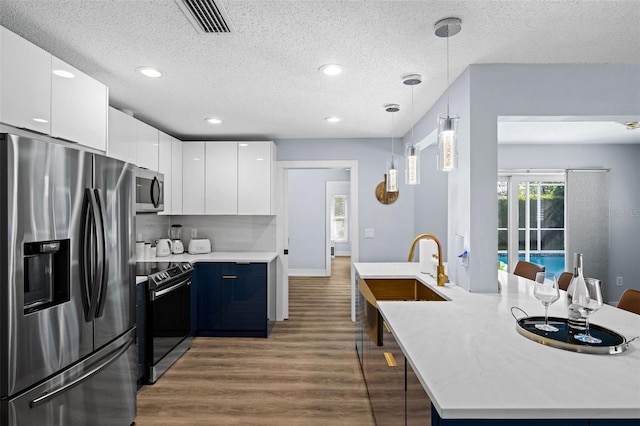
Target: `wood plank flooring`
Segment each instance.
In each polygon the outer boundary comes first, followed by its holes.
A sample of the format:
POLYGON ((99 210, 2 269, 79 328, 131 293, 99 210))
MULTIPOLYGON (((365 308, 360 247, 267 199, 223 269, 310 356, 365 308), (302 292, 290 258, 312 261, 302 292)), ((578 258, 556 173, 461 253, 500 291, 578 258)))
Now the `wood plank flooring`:
POLYGON ((337 257, 332 263, 332 278, 291 277, 289 281, 290 295, 290 315, 288 320, 276 323, 269 338, 195 338, 189 351, 153 385, 143 387, 138 393, 138 407, 137 426, 154 425, 341 425, 368 426, 374 424, 366 389, 354 349, 354 325, 350 319, 350 257, 337 257))

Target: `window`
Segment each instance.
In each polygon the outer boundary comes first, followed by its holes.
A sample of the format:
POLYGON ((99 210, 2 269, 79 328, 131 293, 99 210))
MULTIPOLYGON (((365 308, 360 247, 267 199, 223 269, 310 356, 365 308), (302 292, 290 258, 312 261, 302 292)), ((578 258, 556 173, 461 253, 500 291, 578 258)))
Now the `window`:
POLYGON ((347 195, 333 195, 332 199, 331 216, 331 239, 336 242, 348 242, 348 222, 347 195))
POLYGON ((549 272, 560 273, 565 269, 565 222, 564 195, 565 189, 564 174, 550 174, 534 176, 528 174, 499 176, 497 189, 498 201, 498 257, 500 269, 506 269, 508 264, 523 260, 544 265, 549 272))

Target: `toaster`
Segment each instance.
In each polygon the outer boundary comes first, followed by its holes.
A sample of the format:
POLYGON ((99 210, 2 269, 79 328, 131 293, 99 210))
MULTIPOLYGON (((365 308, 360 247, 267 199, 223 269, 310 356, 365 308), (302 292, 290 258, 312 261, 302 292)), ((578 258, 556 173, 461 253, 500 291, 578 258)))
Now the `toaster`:
POLYGON ((191 239, 188 246, 188 250, 189 254, 206 254, 211 252, 211 243, 209 239, 191 239))

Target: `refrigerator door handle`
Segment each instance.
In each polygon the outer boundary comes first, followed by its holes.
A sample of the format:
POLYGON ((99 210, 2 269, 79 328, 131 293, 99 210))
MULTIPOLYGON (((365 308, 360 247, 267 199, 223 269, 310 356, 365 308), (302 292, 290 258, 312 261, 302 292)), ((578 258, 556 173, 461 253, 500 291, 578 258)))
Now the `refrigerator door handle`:
POLYGON ((157 208, 160 204, 160 184, 158 179, 154 175, 150 189, 151 200, 154 207, 157 208), (155 193, 154 188, 156 188, 157 186, 157 196, 155 193))
POLYGON ((100 218, 101 229, 97 232, 98 238, 98 247, 102 249, 102 256, 98 256, 98 262, 100 262, 100 273, 98 276, 99 283, 97 299, 97 305, 95 314, 95 318, 99 318, 103 315, 106 299, 106 295, 108 280, 109 262, 107 254, 107 239, 105 222, 106 218, 105 202, 100 189, 95 189, 94 191, 96 200, 98 205, 98 211, 100 218))
POLYGON ((82 280, 83 306, 85 310, 85 321, 89 322, 93 321, 95 313, 95 298, 96 294, 93 284, 96 266, 95 261, 95 244, 94 235, 98 230, 95 217, 95 202, 93 192, 91 188, 85 188, 85 203, 82 234, 81 273, 82 280))
POLYGON ((91 215, 93 219, 93 226, 95 230, 93 245, 94 253, 91 254, 91 263, 95 267, 91 269, 95 272, 90 278, 88 285, 91 289, 89 317, 92 321, 95 317, 97 308, 102 276, 104 272, 102 259, 104 258, 104 244, 102 228, 103 224, 100 215, 99 206, 94 191, 88 188, 87 193, 89 197, 91 215))
POLYGON ((121 356, 127 350, 134 340, 134 338, 130 339, 118 348, 108 354, 103 359, 107 359, 97 366, 76 379, 58 388, 43 394, 30 401, 29 406, 33 408, 44 403, 49 402, 48 401, 80 384, 101 371, 107 367, 121 356))

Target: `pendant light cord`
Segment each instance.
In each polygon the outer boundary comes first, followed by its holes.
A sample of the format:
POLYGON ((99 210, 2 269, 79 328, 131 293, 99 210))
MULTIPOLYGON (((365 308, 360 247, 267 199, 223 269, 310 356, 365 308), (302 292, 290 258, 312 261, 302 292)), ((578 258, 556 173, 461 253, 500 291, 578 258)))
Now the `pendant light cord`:
POLYGON ((447 118, 450 116, 449 111, 449 105, 450 101, 449 94, 449 45, 449 25, 447 25, 446 46, 446 51, 447 73, 447 118))
POLYGON ((414 124, 413 126, 414 120, 414 89, 413 91, 414 85, 411 85, 411 124, 412 122, 411 129, 411 145, 413 145, 414 141, 414 124))
POLYGON ((392 167, 396 166, 393 164, 394 160, 394 136, 393 132, 394 126, 394 122, 393 115, 394 117, 394 112, 392 112, 391 115, 391 155, 392 167))

